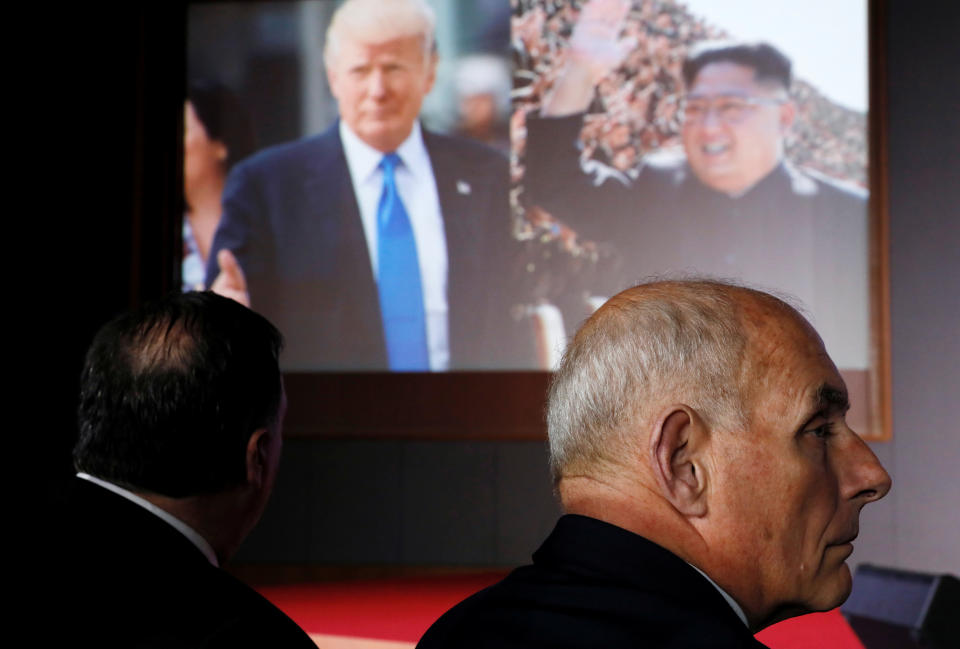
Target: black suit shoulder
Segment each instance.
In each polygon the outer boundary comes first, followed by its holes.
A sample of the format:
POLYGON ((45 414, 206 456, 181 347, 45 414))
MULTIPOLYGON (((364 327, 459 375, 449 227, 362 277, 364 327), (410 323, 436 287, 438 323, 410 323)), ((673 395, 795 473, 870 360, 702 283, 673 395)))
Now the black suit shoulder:
POLYGON ((335 157, 340 153, 342 158, 339 134, 332 128, 319 134, 271 146, 261 150, 237 164, 233 171, 242 174, 255 174, 263 173, 276 174, 281 177, 297 176, 303 173, 305 163, 311 163, 311 167, 315 161, 335 157))
POLYGON ((677 649, 712 647, 726 649, 761 649, 760 645, 714 587, 681 559, 641 537, 601 521, 577 516, 565 516, 534 556, 534 564, 514 570, 506 579, 466 599, 441 617, 422 638, 417 649, 491 649, 495 648, 536 649, 640 648, 677 649))
POLYGON ((143 508, 99 486, 78 479, 57 507, 50 512, 48 538, 56 543, 45 562, 46 582, 58 595, 64 619, 52 634, 79 646, 118 647, 244 647, 248 646, 313 647, 312 641, 294 622, 250 587, 210 563, 198 549, 178 531, 143 508))
POLYGON ((271 219, 289 219, 299 215, 301 210, 280 210, 275 208, 303 193, 305 187, 325 182, 332 166, 345 169, 345 161, 338 133, 331 128, 324 133, 294 141, 275 145, 262 150, 240 162, 231 171, 226 180, 223 195, 223 205, 226 218, 255 222, 258 218, 271 219))
POLYGON ((478 141, 457 136, 435 133, 431 131, 423 130, 425 145, 432 155, 435 152, 445 155, 452 155, 457 157, 463 166, 480 168, 489 167, 502 167, 508 164, 507 158, 500 152, 478 141))
POLYGON ((783 168, 790 178, 794 195, 801 200, 810 200, 814 205, 814 210, 821 218, 834 219, 838 218, 852 220, 860 224, 866 214, 867 204, 869 196, 867 191, 861 187, 826 176, 814 170, 805 168, 800 169, 784 163, 783 168))
MULTIPOLYGON (((302 175, 306 167, 314 168, 335 162, 345 161, 341 140, 339 136, 339 127, 337 122, 323 133, 268 147, 238 163, 236 171, 244 175, 255 175, 263 173, 288 177, 302 175)), ((431 157, 438 155, 448 162, 455 160, 454 165, 460 169, 505 168, 508 163, 507 158, 494 149, 476 141, 456 136, 441 134, 422 129, 424 143, 431 157)))

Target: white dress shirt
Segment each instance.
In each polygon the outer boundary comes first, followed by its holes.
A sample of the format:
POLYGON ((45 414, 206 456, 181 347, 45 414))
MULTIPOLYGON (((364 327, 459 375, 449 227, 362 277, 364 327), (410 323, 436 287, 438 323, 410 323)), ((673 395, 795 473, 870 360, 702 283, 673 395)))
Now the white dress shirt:
MULTIPOLYGON (((430 370, 437 371, 448 370, 450 361, 447 294, 448 260, 444 227, 436 183, 429 157, 424 145, 419 123, 415 122, 411 133, 396 151, 401 161, 395 171, 396 186, 410 220, 417 249, 424 303, 430 370)), ((379 166, 384 154, 366 144, 341 119, 339 129, 345 155, 360 213, 374 277, 378 279, 377 212, 383 186, 383 173, 379 166)))
POLYGON ((170 525, 184 536, 201 551, 213 566, 219 566, 215 552, 205 538, 185 523, 147 500, 120 486, 83 472, 79 472, 75 475, 81 479, 91 482, 133 502, 170 525))
POLYGON ((705 573, 694 565, 687 563, 699 573, 721 594, 724 599, 731 607, 743 623, 743 624, 749 628, 749 624, 744 611, 740 605, 724 590, 705 573))

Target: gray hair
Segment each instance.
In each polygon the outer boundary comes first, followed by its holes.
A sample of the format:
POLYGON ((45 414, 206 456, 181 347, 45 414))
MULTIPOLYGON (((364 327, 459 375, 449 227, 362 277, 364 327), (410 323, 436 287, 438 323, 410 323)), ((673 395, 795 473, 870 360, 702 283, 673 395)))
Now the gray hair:
POLYGON ((324 59, 327 66, 332 64, 339 50, 341 39, 350 34, 367 37, 374 41, 385 40, 407 36, 422 36, 425 60, 435 51, 435 28, 436 20, 434 10, 423 0, 346 0, 335 12, 327 30, 324 51, 324 59))
POLYGON ((461 98, 473 95, 491 95, 494 99, 498 118, 502 118, 509 114, 511 85, 510 66, 502 57, 489 54, 472 54, 461 58, 457 62, 456 80, 457 92, 461 98))
POLYGON ((682 402, 696 410, 710 428, 733 429, 746 423, 742 380, 747 337, 743 330, 738 297, 749 294, 779 302, 776 298, 754 290, 712 280, 679 280, 642 284, 614 296, 583 325, 568 347, 550 386, 547 410, 551 471, 555 484, 565 475, 589 475, 620 465, 626 454, 636 454, 641 439, 633 428, 668 402, 682 402))

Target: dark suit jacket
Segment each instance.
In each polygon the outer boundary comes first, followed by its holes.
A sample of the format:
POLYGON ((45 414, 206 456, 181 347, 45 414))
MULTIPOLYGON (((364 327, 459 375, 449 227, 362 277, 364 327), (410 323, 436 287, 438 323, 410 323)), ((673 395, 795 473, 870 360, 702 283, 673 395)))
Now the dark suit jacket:
POLYGON ((591 518, 569 515, 562 517, 549 537, 534 555, 534 564, 519 568, 501 582, 470 597, 446 613, 424 634, 417 649, 509 648, 592 649, 596 648, 757 649, 762 648, 719 592, 688 564, 664 549, 628 531, 591 518))
POLYGON ((50 528, 40 538, 57 549, 43 560, 47 592, 48 632, 62 641, 50 643, 54 646, 103 647, 220 647, 235 649, 242 647, 316 647, 309 637, 286 615, 249 587, 209 563, 205 556, 182 534, 146 510, 120 496, 80 478, 50 516, 50 528))
MULTIPOLYGON (((358 208, 336 123, 321 135, 268 149, 239 164, 230 174, 225 188, 223 218, 214 240, 207 277, 210 282, 217 276, 216 252, 223 247, 234 251, 248 279, 252 307, 272 320, 286 336, 286 363, 304 369, 344 368, 383 369, 387 363, 377 291, 358 208)), ((529 358, 517 355, 532 347, 532 340, 523 341, 508 315, 511 303, 507 257, 511 248, 507 161, 498 153, 474 142, 422 132, 436 181, 445 231, 449 263, 447 296, 451 368, 529 367, 529 358)))

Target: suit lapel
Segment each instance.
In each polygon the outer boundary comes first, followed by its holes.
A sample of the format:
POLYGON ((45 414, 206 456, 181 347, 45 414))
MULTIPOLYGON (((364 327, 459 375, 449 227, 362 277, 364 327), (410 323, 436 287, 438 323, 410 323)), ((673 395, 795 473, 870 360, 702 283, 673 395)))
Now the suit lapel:
MULTIPOLYGON (((339 135, 338 121, 318 139, 316 154, 309 156, 308 172, 304 180, 304 192, 307 214, 316 215, 316 222, 322 230, 320 242, 328 242, 317 246, 342 266, 345 260, 337 258, 348 250, 350 254, 358 254, 362 251, 368 269, 370 264, 358 206, 339 135), (329 242, 335 242, 335 246, 330 247, 329 242)), ((373 282, 372 271, 367 273, 368 281, 373 282)))
POLYGON ((451 285, 455 267, 458 273, 462 269, 449 251, 462 249, 467 242, 477 234, 477 206, 474 196, 476 180, 462 172, 466 167, 461 160, 457 160, 454 152, 449 151, 444 142, 424 130, 424 139, 430 158, 437 187, 442 213, 445 234, 450 261, 451 285))
POLYGON ((337 329, 360 347, 351 352, 356 358, 345 362, 359 362, 362 367, 385 366, 386 358, 382 332, 379 298, 359 209, 339 133, 339 120, 317 139, 317 149, 309 156, 308 175, 303 181, 307 212, 311 223, 309 244, 316 252, 318 264, 337 296, 332 310, 324 316, 337 323, 337 329))
POLYGON ((478 203, 478 193, 477 179, 463 172, 470 168, 469 161, 459 158, 446 141, 424 130, 424 140, 430 159, 435 178, 442 215, 448 258, 447 297, 451 367, 457 367, 460 363, 472 329, 468 321, 477 314, 469 315, 479 306, 473 302, 478 298, 473 291, 478 285, 478 271, 481 260, 477 253, 481 248, 483 215, 479 213, 482 208, 478 203))

